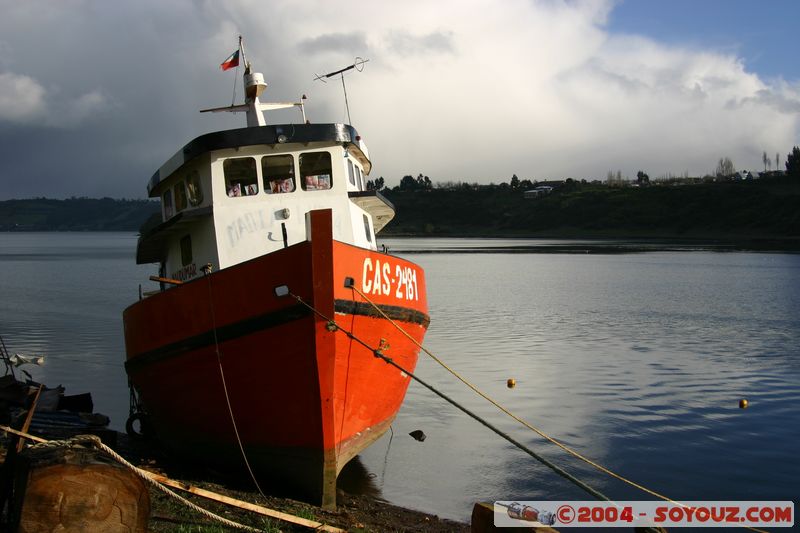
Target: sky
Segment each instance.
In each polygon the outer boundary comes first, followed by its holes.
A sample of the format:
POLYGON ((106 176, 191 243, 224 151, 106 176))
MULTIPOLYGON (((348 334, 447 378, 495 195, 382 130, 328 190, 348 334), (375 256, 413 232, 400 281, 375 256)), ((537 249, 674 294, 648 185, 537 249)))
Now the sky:
MULTIPOLYGON (((368 145, 373 163, 372 179, 381 176, 393 186, 405 175, 427 174, 434 182, 460 181, 484 183, 509 181, 512 175, 531 180, 604 179, 610 170, 633 178, 640 169, 652 176, 712 173, 719 158, 730 157, 738 169, 763 170, 762 154, 782 159, 800 140, 800 33, 792 30, 800 16, 798 0, 449 0, 429 1, 213 0, 0 0, 0 199, 88 197, 144 198, 149 177, 186 142, 207 132, 245 126, 244 115, 199 113, 199 109, 228 105, 242 95, 240 71, 221 71, 219 64, 237 48, 238 35, 244 35, 247 57, 269 84, 262 101, 295 101, 306 93, 308 118, 313 122, 348 122, 340 81, 316 82, 314 76, 346 67, 358 56, 369 60, 362 72, 351 71, 345 78, 352 122, 368 145)), ((301 122, 297 110, 267 113, 267 123, 301 122)))

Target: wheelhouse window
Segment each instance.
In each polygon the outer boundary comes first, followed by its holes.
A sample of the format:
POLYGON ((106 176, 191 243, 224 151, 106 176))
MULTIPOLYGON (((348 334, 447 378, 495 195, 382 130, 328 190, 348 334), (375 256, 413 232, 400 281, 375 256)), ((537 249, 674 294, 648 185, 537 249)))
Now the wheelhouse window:
POLYGON ((241 197, 254 195, 258 193, 258 182, 255 158, 250 157, 242 158, 228 159, 224 161, 223 166, 227 195, 230 197, 241 197))
POLYGON ((348 171, 349 181, 351 185, 356 185, 354 170, 354 166, 352 162, 353 161, 349 159, 347 160, 348 166, 348 171))
POLYGON ((188 207, 188 203, 186 190, 183 181, 179 181, 174 187, 175 205, 176 212, 180 212, 188 207))
POLYGON ((163 193, 162 198, 162 203, 164 220, 171 218, 174 214, 173 204, 172 199, 172 190, 168 189, 163 193))
POLYGON ((332 172, 331 157, 329 152, 307 152, 299 155, 299 162, 301 178, 301 187, 307 191, 332 189, 332 172))
POLYGON ((264 189, 267 194, 271 194, 288 193, 293 192, 296 188, 294 170, 294 160, 292 155, 277 155, 275 156, 266 156, 261 159, 261 164, 264 189))
POLYGON ((364 181, 360 168, 357 165, 355 168, 357 181, 359 189, 360 190, 365 190, 364 181))
POLYGON ((363 215, 363 219, 364 225, 367 241, 371 243, 372 241, 372 232, 369 218, 367 215, 363 215))
POLYGON ((186 179, 186 184, 189 204, 194 207, 199 206, 203 200, 203 192, 201 186, 199 171, 195 170, 190 172, 186 179))

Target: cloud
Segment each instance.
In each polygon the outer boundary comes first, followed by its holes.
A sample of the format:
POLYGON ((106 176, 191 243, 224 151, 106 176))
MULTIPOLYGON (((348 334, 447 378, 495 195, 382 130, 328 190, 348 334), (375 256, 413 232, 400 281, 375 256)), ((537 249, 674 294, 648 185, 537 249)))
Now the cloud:
POLYGON ((66 103, 63 110, 50 124, 62 127, 72 127, 99 114, 111 109, 113 106, 111 99, 100 89, 94 89, 66 103))
POLYGON ((47 127, 67 128, 74 127, 98 113, 102 113, 112 107, 110 99, 101 90, 96 89, 74 98, 61 99, 54 104, 47 101, 45 88, 32 77, 5 72, 0 74, 0 122, 47 127))
MULTIPOLYGON (((351 119, 370 147, 375 177, 384 176, 389 184, 397 184, 404 174, 424 173, 434 180, 507 181, 513 173, 522 178, 602 177, 613 168, 633 177, 639 168, 656 177, 666 172, 700 174, 711 171, 720 157, 730 156, 738 168, 759 168, 762 151, 784 153, 797 143, 800 95, 796 81, 766 80, 748 70, 739 55, 701 47, 664 44, 642 35, 614 34, 606 26, 618 4, 610 0, 506 0, 501 4, 487 0, 408 0, 402 3, 302 0, 274 0, 266 11, 258 0, 219 3, 202 0, 119 2, 62 2, 0 0, 3 17, 0 21, 0 175, 20 176, 19 188, 36 182, 35 195, 142 196, 148 176, 187 141, 205 132, 243 126, 242 116, 198 114, 199 109, 230 104, 235 73, 220 71, 218 65, 235 47, 237 35, 245 35, 247 57, 270 83, 263 100, 286 101, 308 94, 307 111, 311 122, 347 121, 341 84, 314 82, 314 74, 346 67, 357 55, 369 60, 363 72, 350 71, 346 77, 351 119)), ((294 110, 267 115, 268 122, 299 120, 294 110)))
POLYGON ((334 33, 321 35, 314 38, 306 39, 302 41, 298 44, 298 48, 302 53, 310 54, 344 52, 352 54, 355 51, 364 50, 368 49, 364 34, 361 32, 354 32, 352 33, 334 33))
POLYGON ((0 121, 7 121, 15 123, 24 123, 41 117, 45 112, 44 88, 33 78, 8 72, 0 73, 0 121))
POLYGON ((431 53, 454 53, 453 36, 451 32, 447 31, 436 31, 422 35, 415 35, 403 30, 394 30, 389 32, 387 39, 387 48, 391 51, 401 56, 415 55, 419 55, 431 53))

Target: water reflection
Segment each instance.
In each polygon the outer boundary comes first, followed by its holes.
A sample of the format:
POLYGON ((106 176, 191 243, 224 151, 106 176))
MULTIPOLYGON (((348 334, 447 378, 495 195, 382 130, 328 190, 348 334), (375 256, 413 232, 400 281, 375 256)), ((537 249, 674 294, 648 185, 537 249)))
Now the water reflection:
MULTIPOLYGON (((389 241, 390 250, 434 250, 440 253, 404 253, 426 269, 431 322, 425 345, 513 411, 584 454, 663 493, 682 499, 797 500, 796 480, 800 474, 795 448, 800 436, 800 255, 784 254, 677 252, 596 255, 507 253, 465 254, 462 249, 506 246, 497 240, 436 239, 389 241), (747 410, 737 408, 740 397, 751 400, 747 410), (505 386, 510 376, 518 382, 513 390, 505 386)), ((96 409, 112 417, 112 426, 122 430, 128 409, 121 316, 153 269, 134 265, 135 234, 0 234, 0 261, 5 275, 0 278, 0 330, 12 352, 41 353, 48 357, 45 367, 30 368, 34 378, 50 385, 65 384, 68 393, 92 391, 96 409)), ((394 439, 387 432, 341 475, 340 488, 381 494, 389 501, 456 519, 467 519, 473 501, 500 499, 584 499, 584 494, 414 382, 393 427, 394 439), (407 434, 419 428, 428 435, 422 443, 407 434)), ((560 466, 616 498, 642 499, 642 495, 582 464, 501 415, 423 355, 417 374, 560 466)))

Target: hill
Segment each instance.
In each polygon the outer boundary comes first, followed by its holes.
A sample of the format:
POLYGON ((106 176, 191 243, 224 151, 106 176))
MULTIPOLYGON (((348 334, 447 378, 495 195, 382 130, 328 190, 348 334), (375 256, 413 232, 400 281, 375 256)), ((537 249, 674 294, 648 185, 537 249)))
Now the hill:
MULTIPOLYGON (((788 178, 774 179, 672 186, 663 184, 644 187, 616 187, 570 181, 556 188, 550 194, 532 199, 524 197, 524 190, 507 185, 463 185, 447 187, 431 187, 420 190, 383 189, 382 193, 396 205, 397 215, 381 235, 594 238, 654 238, 741 241, 763 241, 768 249, 800 249, 800 180, 788 178)), ((157 201, 74 198, 65 200, 40 199, 0 201, 0 231, 137 231, 150 216, 160 211, 157 201)))
POLYGON ((434 188, 414 191, 388 190, 383 193, 396 205, 398 215, 383 232, 392 235, 444 236, 488 236, 579 237, 722 239, 730 240, 755 239, 800 241, 800 181, 787 178, 673 186, 657 185, 645 187, 609 187, 604 185, 568 182, 547 195, 533 199, 524 198, 523 191, 504 184, 496 186, 463 186, 445 189, 434 188))
POLYGON ((145 200, 128 200, 76 198, 61 200, 39 198, 35 199, 0 201, 0 230, 7 231, 136 231, 149 216, 160 211, 160 202, 145 200))

